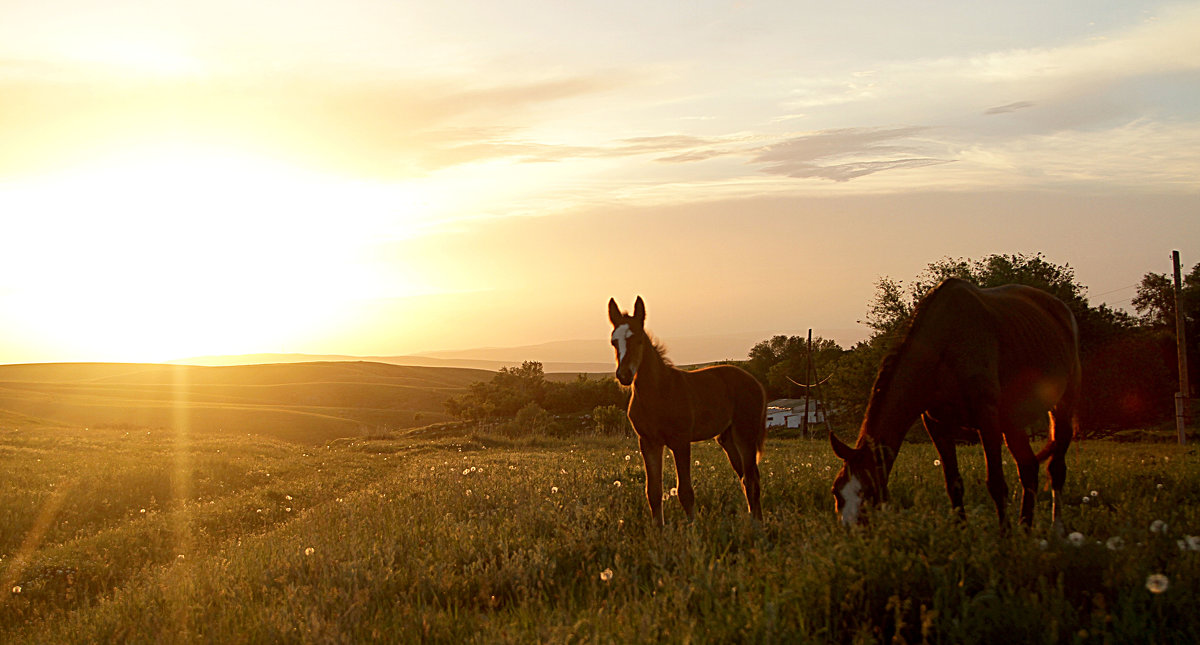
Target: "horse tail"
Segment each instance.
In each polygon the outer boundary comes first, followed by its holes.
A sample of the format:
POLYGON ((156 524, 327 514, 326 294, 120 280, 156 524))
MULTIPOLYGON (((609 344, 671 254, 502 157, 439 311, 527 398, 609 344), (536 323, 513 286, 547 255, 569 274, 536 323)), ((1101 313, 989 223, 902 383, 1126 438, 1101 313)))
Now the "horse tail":
POLYGON ((764 403, 758 426, 759 430, 757 435, 756 450, 756 464, 760 461, 765 449, 765 441, 767 433, 765 398, 764 396, 764 403))

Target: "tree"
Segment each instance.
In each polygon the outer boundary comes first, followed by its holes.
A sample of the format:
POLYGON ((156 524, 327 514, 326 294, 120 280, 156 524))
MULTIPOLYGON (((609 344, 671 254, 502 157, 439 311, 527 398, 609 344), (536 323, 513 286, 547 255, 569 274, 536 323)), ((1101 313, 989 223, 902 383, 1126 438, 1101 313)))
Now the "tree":
MULTIPOLYGON (((868 304, 865 323, 876 331, 868 341, 856 345, 845 358, 829 390, 844 409, 862 414, 881 359, 902 339, 916 305, 933 288, 947 278, 958 277, 985 288, 1015 283, 1036 287, 1059 298, 1072 310, 1079 328, 1084 394, 1080 415, 1086 432, 1157 422, 1168 407, 1162 403, 1164 369, 1162 343, 1143 333, 1136 318, 1106 306, 1090 307, 1086 297, 1086 287, 1078 283, 1070 266, 1054 264, 1039 254, 993 254, 978 260, 948 258, 929 264, 906 290, 901 282, 885 277, 877 282, 875 295, 868 304)), ((1163 276, 1146 275, 1135 306, 1141 303, 1149 313, 1143 319, 1162 320, 1165 315, 1162 294, 1163 276)), ((1188 278, 1200 295, 1200 263, 1188 278)))
MULTIPOLYGON (((778 335, 754 345, 750 351, 748 360, 743 367, 767 388, 769 399, 803 396, 803 389, 794 383, 805 383, 808 378, 808 342, 806 337, 778 335)), ((813 378, 823 378, 837 362, 845 351, 835 342, 818 336, 813 338, 812 351, 813 378)))
MULTIPOLYGON (((1173 276, 1169 277, 1165 274, 1147 273, 1139 284, 1132 304, 1146 326, 1156 331, 1173 347, 1177 336, 1176 311, 1173 276)), ((1200 299, 1200 263, 1197 263, 1182 279, 1180 298, 1185 327, 1189 370, 1189 383, 1196 389, 1197 376, 1200 372, 1200 299)), ((1174 367, 1169 371, 1178 379, 1178 361, 1172 360, 1174 367)))

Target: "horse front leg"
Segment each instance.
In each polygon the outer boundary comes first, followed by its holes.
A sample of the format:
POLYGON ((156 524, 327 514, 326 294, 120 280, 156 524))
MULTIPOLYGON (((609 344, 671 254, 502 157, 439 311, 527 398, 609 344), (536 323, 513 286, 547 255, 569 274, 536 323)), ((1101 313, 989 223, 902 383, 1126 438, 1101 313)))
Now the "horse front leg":
POLYGON ((690 443, 685 442, 671 448, 674 458, 677 477, 677 495, 689 521, 694 520, 694 492, 691 475, 691 468, 690 443))
POLYGON ((956 447, 954 441, 954 429, 958 427, 943 423, 927 413, 922 413, 922 420, 923 424, 938 452, 942 465, 946 488, 952 509, 961 520, 965 520, 965 512, 963 502, 963 495, 964 487, 957 461, 956 447))
POLYGON ((639 437, 639 448, 643 459, 646 476, 646 495, 652 516, 657 525, 664 526, 662 490, 663 444, 648 441, 644 438, 639 437))
POLYGON ((1019 523, 1027 529, 1032 528, 1034 511, 1037 494, 1038 472, 1038 463, 1037 458, 1030 445, 1028 436, 1024 429, 1015 427, 1006 429, 1004 436, 1006 443, 1013 457, 1018 469, 1018 475, 1022 488, 1022 499, 1019 523))
POLYGON ((1002 443, 1002 434, 999 430, 994 411, 987 422, 982 423, 979 432, 985 455, 987 479, 987 488, 995 504, 999 522, 1002 533, 1006 533, 1008 528, 1006 521, 1006 506, 1008 494, 1008 488, 1004 477, 1001 451, 1002 443))

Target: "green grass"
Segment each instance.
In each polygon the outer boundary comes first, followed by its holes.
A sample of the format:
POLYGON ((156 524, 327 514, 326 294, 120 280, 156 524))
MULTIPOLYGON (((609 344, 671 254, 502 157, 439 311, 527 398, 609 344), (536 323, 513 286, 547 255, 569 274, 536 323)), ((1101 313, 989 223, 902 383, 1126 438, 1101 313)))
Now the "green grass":
POLYGON ((1049 494, 1043 494, 1033 532, 1001 537, 982 483, 983 461, 978 446, 959 449, 967 488, 967 522, 952 519, 931 445, 910 443, 902 450, 891 482, 892 506, 874 515, 869 530, 844 530, 835 520, 829 488, 837 464, 824 441, 769 440, 763 465, 765 522, 751 522, 728 462, 712 441, 695 446, 698 519, 689 525, 672 499, 661 531, 648 522, 640 461, 634 439, 518 441, 484 436, 412 432, 379 439, 340 440, 318 448, 243 436, 186 440, 162 431, 3 430, 0 438, 0 643, 139 642, 776 642, 1194 642, 1200 639, 1200 552, 1188 548, 1187 536, 1200 535, 1200 461, 1193 451, 1173 445, 1086 443, 1070 452, 1067 523, 1081 544, 1048 534, 1049 494), (1167 575, 1170 587, 1156 595, 1145 586, 1151 574, 1167 575))
POLYGON ((414 367, 362 362, 333 362, 208 367, 143 364, 56 364, 0 365, 0 427, 195 428, 206 434, 259 434, 294 442, 321 444, 335 437, 353 436, 381 428, 402 429, 450 420, 443 403, 451 396, 462 393, 472 383, 490 378, 490 372, 466 369, 414 367))

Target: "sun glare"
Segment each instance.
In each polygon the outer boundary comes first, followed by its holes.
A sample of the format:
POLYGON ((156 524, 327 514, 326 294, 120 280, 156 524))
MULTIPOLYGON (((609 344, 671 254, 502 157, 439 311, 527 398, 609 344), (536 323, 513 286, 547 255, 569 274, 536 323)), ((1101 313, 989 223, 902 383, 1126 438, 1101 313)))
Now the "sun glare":
POLYGON ((29 335, 60 344, 57 349, 108 360, 164 360, 200 354, 282 351, 298 339, 335 333, 348 304, 357 299, 406 296, 430 291, 399 263, 380 264, 379 253, 366 253, 370 246, 414 234, 422 224, 421 215, 411 210, 418 197, 403 186, 367 184, 331 178, 253 156, 195 146, 132 151, 115 158, 0 191, 0 209, 24 215, 5 236, 26 242, 0 262, 10 277, 0 284, 0 294, 24 313, 29 335))

